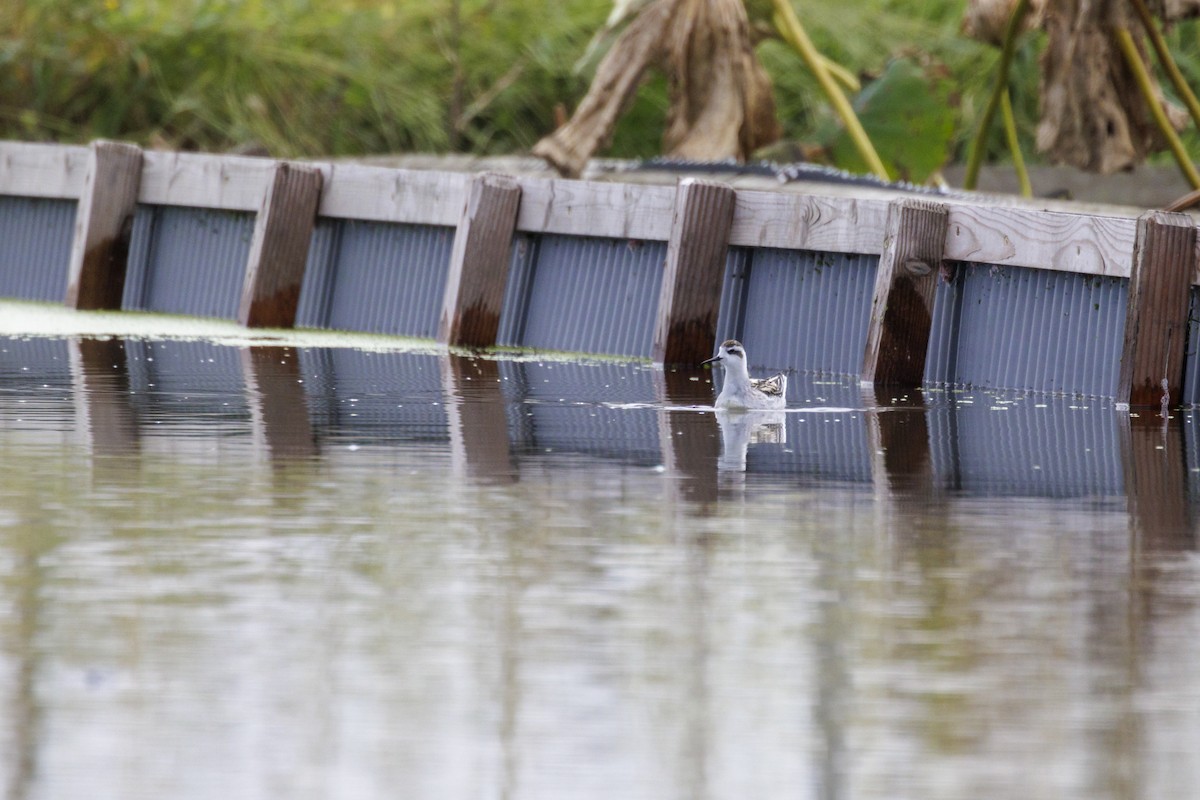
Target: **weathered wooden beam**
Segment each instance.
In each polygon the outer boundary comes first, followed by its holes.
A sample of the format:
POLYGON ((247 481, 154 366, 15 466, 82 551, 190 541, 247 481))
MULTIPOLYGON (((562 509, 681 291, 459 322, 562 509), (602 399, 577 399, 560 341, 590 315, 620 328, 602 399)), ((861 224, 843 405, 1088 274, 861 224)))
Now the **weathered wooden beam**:
POLYGON ((948 221, 948 208, 943 204, 911 199, 891 203, 884 240, 884 247, 878 269, 864 355, 861 379, 864 384, 919 386, 923 378, 933 311, 934 294, 942 261, 948 221))
POLYGON ((294 324, 322 185, 322 174, 317 168, 286 162, 278 162, 264 193, 253 232, 238 315, 239 323, 249 327, 291 328, 294 324))
POLYGON ((660 294, 651 357, 657 362, 669 364, 697 364, 710 357, 715 345, 717 318, 730 231, 737 193, 725 184, 685 179, 677 187, 675 206, 660 294))
POLYGON ((259 208, 266 186, 270 183, 276 162, 265 158, 178 152, 146 151, 138 201, 147 204, 253 212, 259 208))
POLYGON ((78 200, 83 188, 90 151, 88 147, 0 141, 0 195, 78 200))
POLYGON ((675 187, 662 185, 532 178, 525 178, 520 181, 523 193, 516 228, 525 232, 662 241, 669 239, 675 195, 675 187))
POLYGON ((464 194, 471 176, 463 173, 401 169, 355 164, 339 163, 330 167, 319 211, 320 216, 339 218, 413 224, 451 226, 456 224, 461 214, 464 194))
POLYGON ((495 344, 510 264, 512 240, 522 193, 520 184, 506 176, 485 173, 475 177, 469 184, 453 244, 438 333, 438 341, 454 346, 489 347, 495 344))
POLYGON ((884 199, 806 195, 758 190, 738 190, 734 215, 729 237, 731 245, 860 254, 881 254, 888 204, 884 199))
POLYGON ((1176 406, 1180 401, 1185 354, 1190 285, 1195 267, 1196 228, 1190 217, 1182 213, 1150 212, 1139 217, 1129 285, 1125 330, 1116 401, 1134 407, 1176 406))
POLYGON ((1045 210, 1040 208, 949 204, 949 225, 944 255, 946 260, 1032 268, 1113 277, 1129 277, 1137 221, 1131 217, 1097 215, 1045 210))
POLYGON ((79 200, 68 270, 68 282, 65 301, 67 306, 78 309, 119 309, 122 301, 130 240, 142 169, 142 150, 136 146, 120 142, 98 141, 91 144, 83 187, 79 200))

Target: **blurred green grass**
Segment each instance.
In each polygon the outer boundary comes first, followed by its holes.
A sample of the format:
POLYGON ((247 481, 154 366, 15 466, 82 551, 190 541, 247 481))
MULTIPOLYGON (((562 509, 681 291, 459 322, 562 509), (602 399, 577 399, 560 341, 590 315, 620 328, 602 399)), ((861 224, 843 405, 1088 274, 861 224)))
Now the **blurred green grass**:
MULTIPOLYGON (((590 76, 572 70, 611 4, 592 0, 8 0, 0 6, 0 138, 73 142, 112 138, 168 148, 219 151, 251 148, 282 157, 457 151, 484 154, 523 152, 555 126, 555 105, 571 110, 586 90, 590 76)), ((998 52, 958 33, 964 0, 792 0, 816 43, 827 55, 868 78, 882 73, 896 56, 940 64, 954 85, 951 157, 961 156, 986 97, 998 52)), ((788 140, 810 143, 828 137, 833 113, 797 56, 777 40, 761 43, 758 54, 775 82, 779 113, 788 140)), ((616 131, 606 156, 639 157, 658 155, 667 101, 666 80, 649 77, 616 131)), ((1037 112, 1037 36, 1031 36, 1021 46, 1013 73, 1018 126, 1030 156, 1037 112)), ((1200 81, 1195 25, 1178 25, 1170 36, 1186 75, 1200 81)), ((988 152, 996 159, 1006 158, 998 125, 988 152)))

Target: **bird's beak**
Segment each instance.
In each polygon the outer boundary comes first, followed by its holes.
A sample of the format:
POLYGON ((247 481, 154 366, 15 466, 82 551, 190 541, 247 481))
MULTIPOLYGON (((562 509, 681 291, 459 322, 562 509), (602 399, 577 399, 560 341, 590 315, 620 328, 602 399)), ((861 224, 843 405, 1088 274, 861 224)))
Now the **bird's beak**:
POLYGON ((702 366, 711 364, 717 362, 721 361, 721 356, 719 355, 706 360, 700 363, 702 366))

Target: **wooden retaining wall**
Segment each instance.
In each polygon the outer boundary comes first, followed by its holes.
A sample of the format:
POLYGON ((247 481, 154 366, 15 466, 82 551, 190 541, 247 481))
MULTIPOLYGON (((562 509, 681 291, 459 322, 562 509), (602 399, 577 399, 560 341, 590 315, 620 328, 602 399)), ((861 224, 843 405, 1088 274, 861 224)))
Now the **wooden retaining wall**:
MULTIPOLYGON (((401 170, 380 167, 149 151, 110 141, 79 147, 4 142, 0 144, 0 196, 75 203, 75 219, 60 297, 78 309, 122 308, 132 244, 146 236, 145 209, 192 209, 252 217, 235 317, 249 326, 287 327, 295 324, 304 293, 336 293, 334 277, 313 288, 313 246, 337 224, 407 226, 453 236, 434 252, 446 254, 447 262, 428 265, 440 283, 422 299, 436 324, 429 333, 450 346, 486 347, 497 343, 501 327, 522 328, 528 321, 510 319, 538 249, 621 246, 615 257, 640 261, 641 283, 605 296, 612 315, 604 325, 647 325, 647 353, 621 343, 605 351, 649 356, 663 363, 695 363, 712 352, 720 329, 751 338, 745 320, 758 310, 742 307, 738 324, 725 324, 740 260, 798 252, 835 257, 812 267, 814 274, 841 257, 871 259, 874 286, 864 319, 851 321, 862 341, 859 375, 872 386, 911 386, 930 380, 933 358, 949 381, 943 344, 969 329, 984 340, 982 298, 966 309, 958 275, 986 275, 1015 269, 1022 277, 1081 276, 1085 284, 1047 282, 1045 292, 1076 292, 1090 280, 1120 284, 1123 302, 1116 333, 1119 380, 1096 391, 1137 407, 1194 401, 1184 394, 1196 330, 1188 314, 1198 276, 1196 223, 1186 215, 1151 212, 1137 218, 909 196, 853 196, 745 189, 685 178, 676 186, 401 170)), ((1054 341, 1031 346, 1054 372, 1073 368, 1071 351, 1053 361, 1054 341)), ((407 278, 393 263, 365 264, 402 288, 407 278)), ((20 280, 4 282, 6 295, 26 297, 20 280)), ((773 322, 779 326, 795 325, 786 306, 773 322)), ((536 325, 557 325, 552 315, 536 325)), ((0 271, 6 243, 0 237, 0 271)))

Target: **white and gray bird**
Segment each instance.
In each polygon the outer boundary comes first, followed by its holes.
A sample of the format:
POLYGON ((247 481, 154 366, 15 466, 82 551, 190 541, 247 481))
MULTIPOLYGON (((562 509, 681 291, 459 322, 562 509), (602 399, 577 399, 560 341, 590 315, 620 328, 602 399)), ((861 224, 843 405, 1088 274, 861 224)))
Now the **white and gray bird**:
POLYGON ((787 376, 782 373, 763 379, 754 379, 750 377, 746 361, 746 351, 740 342, 730 339, 722 343, 716 356, 703 362, 705 364, 719 363, 725 370, 725 382, 715 402, 716 408, 733 409, 783 409, 786 404, 787 376))

